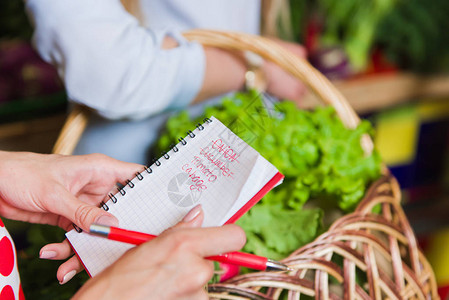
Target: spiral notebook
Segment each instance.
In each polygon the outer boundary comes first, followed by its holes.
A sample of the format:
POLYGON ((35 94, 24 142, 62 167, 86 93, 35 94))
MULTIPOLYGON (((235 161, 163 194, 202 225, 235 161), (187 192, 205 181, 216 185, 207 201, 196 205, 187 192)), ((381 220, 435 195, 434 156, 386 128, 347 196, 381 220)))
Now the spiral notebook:
MULTIPOLYGON (((256 151, 215 118, 211 117, 200 124, 176 145, 150 166, 140 172, 114 195, 109 194, 109 201, 102 203, 102 207, 117 217, 122 228, 156 235, 179 222, 195 205, 201 204, 204 211, 204 227, 221 225, 234 222, 247 211, 271 189, 282 182, 284 176, 256 151)), ((94 276, 118 259, 121 255, 134 246, 93 236, 74 229, 65 235, 90 276, 94 276)))

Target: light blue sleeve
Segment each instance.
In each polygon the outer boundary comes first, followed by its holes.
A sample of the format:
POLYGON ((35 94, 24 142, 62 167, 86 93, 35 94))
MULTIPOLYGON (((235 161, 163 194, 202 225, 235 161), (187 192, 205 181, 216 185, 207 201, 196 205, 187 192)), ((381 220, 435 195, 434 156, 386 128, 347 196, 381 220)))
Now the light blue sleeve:
POLYGON ((125 11, 119 0, 27 0, 26 4, 28 13, 35 26, 34 41, 36 48, 44 60, 56 66, 60 75, 63 80, 70 100, 90 107, 98 111, 100 115, 111 119, 124 118, 142 118, 172 108, 183 107, 190 103, 199 91, 203 81, 205 65, 205 57, 203 47, 197 43, 187 41, 176 30, 166 29, 148 29, 139 25, 136 19, 125 11), (166 50, 160 48, 165 35, 173 36, 179 43, 178 47, 166 50))

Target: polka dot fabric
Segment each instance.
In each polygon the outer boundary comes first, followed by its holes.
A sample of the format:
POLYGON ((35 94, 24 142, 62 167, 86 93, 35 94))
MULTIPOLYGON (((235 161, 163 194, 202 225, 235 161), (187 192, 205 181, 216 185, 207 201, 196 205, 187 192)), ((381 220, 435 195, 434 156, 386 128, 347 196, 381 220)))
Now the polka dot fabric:
POLYGON ((1 219, 0 220, 0 300, 25 300, 21 287, 20 280, 17 266, 17 262, 14 244, 11 237, 5 227, 1 219))

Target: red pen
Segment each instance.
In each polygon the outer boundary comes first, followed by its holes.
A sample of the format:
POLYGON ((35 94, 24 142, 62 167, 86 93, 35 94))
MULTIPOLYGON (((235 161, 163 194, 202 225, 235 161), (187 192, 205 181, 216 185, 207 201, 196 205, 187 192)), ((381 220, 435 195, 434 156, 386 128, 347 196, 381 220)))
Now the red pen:
MULTIPOLYGON (((252 254, 240 252, 230 252, 228 253, 206 257, 207 259, 223 263, 232 264, 262 271, 264 270, 287 271, 292 270, 284 264, 274 260, 252 254)), ((132 231, 110 226, 106 226, 97 224, 90 225, 90 234, 106 238, 110 240, 118 241, 136 245, 139 245, 156 237, 155 235, 148 234, 140 232, 132 231)))

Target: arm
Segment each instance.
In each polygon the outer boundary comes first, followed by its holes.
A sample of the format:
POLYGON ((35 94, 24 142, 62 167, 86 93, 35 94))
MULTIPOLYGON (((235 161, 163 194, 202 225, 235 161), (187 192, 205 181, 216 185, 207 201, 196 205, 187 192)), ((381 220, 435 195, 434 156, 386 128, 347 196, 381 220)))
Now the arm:
POLYGON ((184 107, 195 97, 202 84, 205 60, 203 48, 198 43, 188 43, 178 32, 167 30, 151 30, 141 27, 135 18, 124 10, 119 0, 69 0, 65 1, 51 0, 27 0, 27 9, 34 24, 35 30, 33 38, 37 49, 43 59, 55 65, 64 82, 70 100, 83 104, 95 109, 104 116, 110 118, 138 118, 147 116, 169 108, 184 107), (178 46, 170 49, 163 49, 164 39, 169 37, 176 40, 178 46))
MULTIPOLYGON (((240 90, 244 87, 246 67, 242 54, 209 47, 205 47, 206 65, 204 79, 200 90, 194 100, 194 103, 231 91, 240 90)), ((297 79, 287 73, 274 63, 268 61, 264 61, 261 67, 265 75, 267 84, 266 89, 268 93, 280 99, 287 99, 292 100, 298 103, 300 102, 305 91, 305 86, 297 79)), ((277 43, 301 58, 306 58, 306 52, 304 48, 297 44, 276 39, 272 39, 277 43)))

